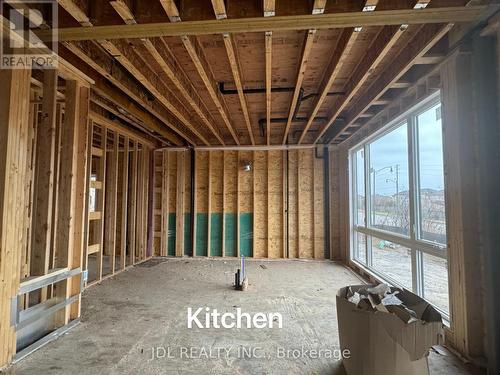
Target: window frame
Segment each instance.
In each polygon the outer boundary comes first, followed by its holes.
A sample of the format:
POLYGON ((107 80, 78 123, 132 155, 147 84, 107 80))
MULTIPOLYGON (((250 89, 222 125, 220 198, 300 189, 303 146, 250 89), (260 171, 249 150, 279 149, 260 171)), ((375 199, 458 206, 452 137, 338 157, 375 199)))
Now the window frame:
MULTIPOLYGON (((447 244, 442 244, 421 238, 421 216, 419 152, 418 137, 418 116, 436 105, 441 104, 440 92, 438 91, 420 102, 401 115, 389 122, 379 130, 349 149, 349 186, 350 197, 349 201, 350 209, 350 260, 358 266, 382 280, 386 281, 393 285, 404 287, 399 282, 376 270, 372 266, 372 237, 392 242, 410 249, 412 261, 412 286, 413 292, 425 298, 424 287, 424 273, 423 254, 425 253, 448 261, 447 244), (372 209, 370 161, 370 144, 406 123, 407 128, 409 189, 409 204, 410 228, 408 236, 402 235, 369 226, 372 209), (363 225, 357 223, 358 206, 357 191, 357 176, 358 176, 356 155, 362 149, 364 154, 364 176, 365 200, 364 204, 365 218, 363 225), (358 250, 357 233, 365 234, 366 264, 355 258, 355 254, 358 250)), ((449 312, 436 307, 448 320, 449 312)), ((446 223, 446 232, 448 227, 446 223)))

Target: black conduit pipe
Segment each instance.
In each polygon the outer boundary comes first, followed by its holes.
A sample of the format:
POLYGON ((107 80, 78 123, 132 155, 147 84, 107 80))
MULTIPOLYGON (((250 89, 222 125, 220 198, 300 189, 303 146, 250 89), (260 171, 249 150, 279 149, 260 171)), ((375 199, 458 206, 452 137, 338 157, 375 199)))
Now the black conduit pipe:
MULTIPOLYGON (((237 89, 226 89, 223 81, 218 83, 220 93, 224 95, 234 95, 238 94, 237 89)), ((275 93, 290 92, 294 92, 296 87, 274 87, 276 88, 271 88, 271 92, 275 93)), ((243 90, 243 94, 255 94, 266 93, 266 88, 254 88, 248 89, 248 88, 243 90)), ((306 100, 319 95, 318 93, 312 93, 303 97, 301 101, 306 100)), ((345 92, 329 92, 326 96, 345 95, 345 92)))
POLYGON ((191 156, 190 165, 190 179, 191 183, 190 190, 191 199, 190 203, 191 209, 190 207, 191 213, 191 232, 192 256, 195 256, 196 252, 195 245, 195 237, 196 233, 194 231, 195 228, 196 212, 194 212, 195 206, 194 201, 195 203, 195 165, 196 167, 195 158, 195 151, 192 147, 190 151, 191 156))
POLYGON ((286 153, 286 205, 286 254, 284 254, 284 258, 289 258, 289 151, 287 148, 286 153))
POLYGON ((330 199, 329 188, 330 190, 329 181, 329 151, 328 146, 325 146, 322 155, 318 157, 318 148, 316 148, 315 155, 316 159, 323 159, 324 177, 323 175, 324 191, 324 200, 325 204, 324 213, 324 218, 325 226, 324 230, 325 240, 325 244, 324 255, 325 259, 330 259, 330 199))
MULTIPOLYGON (((218 87, 219 85, 219 91, 224 95, 235 95, 239 92, 235 89, 225 89, 225 83, 223 82, 219 82, 218 87)), ((245 94, 249 94, 266 93, 266 89, 264 88, 255 88, 251 89, 243 89, 243 93, 245 94)), ((295 89, 295 87, 279 87, 275 88, 271 88, 271 92, 277 93, 278 92, 293 92, 295 89)))

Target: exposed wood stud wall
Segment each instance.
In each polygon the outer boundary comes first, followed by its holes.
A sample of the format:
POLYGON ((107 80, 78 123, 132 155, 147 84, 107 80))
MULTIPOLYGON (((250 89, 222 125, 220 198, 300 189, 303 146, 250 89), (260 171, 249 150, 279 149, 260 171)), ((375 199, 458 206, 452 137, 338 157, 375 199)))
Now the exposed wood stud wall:
POLYGON ((148 258, 146 250, 147 242, 149 179, 149 166, 150 144, 147 140, 135 137, 132 133, 123 130, 119 124, 94 113, 89 113, 93 124, 89 127, 92 159, 88 159, 92 166, 88 178, 90 187, 94 192, 95 202, 95 211, 89 210, 88 215, 87 244, 84 251, 85 267, 89 272, 88 284, 91 285, 124 270, 133 265, 148 258))
MULTIPOLYGON (((288 151, 290 157, 289 168, 287 172, 286 151, 196 151, 195 190, 195 256, 236 256, 243 255, 258 258, 286 258, 288 248, 290 258, 324 259, 324 244, 323 180, 323 159, 315 157, 315 149, 309 149, 288 151), (242 170, 248 162, 252 165, 250 171, 242 170), (287 199, 290 201, 290 213, 286 212, 287 199), (285 185, 289 182, 288 192, 285 185)), ((174 168, 170 169, 169 178, 173 180, 165 193, 170 196, 168 213, 175 213, 179 224, 178 212, 187 212, 187 204, 183 209, 179 194, 183 190, 186 197, 189 193, 188 163, 180 161, 188 151, 170 151, 166 150, 155 151, 155 171, 164 171, 162 164, 166 157, 174 168), (185 166, 184 178, 179 178, 181 166, 185 166)), ((178 227, 171 234, 165 222, 161 223, 161 216, 157 214, 155 228, 158 239, 168 235, 177 239, 191 236, 187 229, 178 227)), ((190 244, 184 243, 183 249, 176 246, 177 251, 163 251, 163 254, 179 256, 191 255, 190 244)), ((162 250, 155 250, 155 254, 162 255, 162 250)), ((161 195, 155 194, 156 200, 161 199, 161 195)), ((156 175, 161 181, 166 177, 156 175)))
MULTIPOLYGON (((49 70, 44 76, 43 87, 42 110, 41 121, 37 132, 36 151, 35 182, 35 193, 33 212, 34 212, 32 254, 30 271, 31 275, 43 275, 48 272, 50 261, 50 245, 52 225, 54 196, 53 195, 56 138, 56 102, 57 80, 58 75, 56 70, 49 70)), ((40 297, 42 300, 46 298, 46 291, 44 288, 40 297)))
POLYGON ((0 234, 0 295, 0 366, 8 365, 16 351, 16 338, 14 330, 11 324, 11 309, 10 302, 13 297, 17 295, 20 279, 20 271, 21 254, 24 250, 20 241, 25 235, 22 226, 18 224, 23 222, 25 199, 24 187, 28 178, 26 167, 26 152, 28 144, 29 125, 28 121, 29 105, 30 70, 8 69, 1 69, 0 74, 0 85, 3 91, 0 103, 0 234))

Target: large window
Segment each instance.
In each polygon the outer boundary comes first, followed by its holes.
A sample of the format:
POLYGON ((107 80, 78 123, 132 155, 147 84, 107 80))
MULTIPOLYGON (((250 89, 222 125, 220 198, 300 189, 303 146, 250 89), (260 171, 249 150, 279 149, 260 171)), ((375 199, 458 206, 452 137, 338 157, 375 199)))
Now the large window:
POLYGON ((406 288, 425 298, 447 316, 449 312, 446 237, 441 111, 439 96, 434 95, 396 122, 390 124, 378 134, 352 149, 350 154, 352 186, 351 198, 352 214, 352 240, 351 259, 391 284, 406 288))

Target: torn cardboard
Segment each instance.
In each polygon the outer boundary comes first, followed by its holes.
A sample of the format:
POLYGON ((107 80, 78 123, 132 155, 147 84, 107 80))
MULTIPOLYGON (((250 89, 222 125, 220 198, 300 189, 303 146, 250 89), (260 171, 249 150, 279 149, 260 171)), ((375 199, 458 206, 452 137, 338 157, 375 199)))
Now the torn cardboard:
POLYGON ((424 375, 429 374, 427 357, 430 347, 442 343, 443 328, 441 315, 427 302, 413 293, 402 289, 379 286, 370 293, 367 289, 375 287, 370 285, 356 285, 340 289, 336 298, 341 350, 349 350, 351 356, 343 360, 344 367, 348 375, 388 375, 393 374, 424 375))

